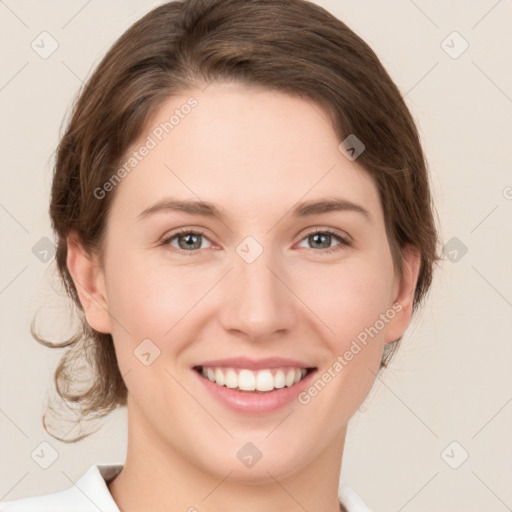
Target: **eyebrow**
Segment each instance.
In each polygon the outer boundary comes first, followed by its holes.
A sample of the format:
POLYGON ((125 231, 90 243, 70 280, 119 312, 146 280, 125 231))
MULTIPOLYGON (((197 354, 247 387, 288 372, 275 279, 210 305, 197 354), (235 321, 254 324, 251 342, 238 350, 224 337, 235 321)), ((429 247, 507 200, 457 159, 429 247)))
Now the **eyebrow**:
MULTIPOLYGON (((363 207, 353 202, 346 199, 334 197, 306 201, 298 203, 291 209, 291 215, 295 217, 303 217, 337 211, 345 211, 358 213, 364 216, 368 222, 372 223, 373 219, 369 211, 363 207)), ((145 218, 155 213, 171 211, 178 211, 193 215, 198 215, 217 218, 221 221, 225 217, 221 210, 212 203, 206 201, 194 200, 179 200, 172 198, 166 198, 157 202, 143 211, 138 216, 139 219, 145 218)))
POLYGON ((372 223, 373 221, 371 214, 367 209, 349 200, 341 198, 332 197, 318 200, 312 200, 299 203, 292 209, 292 215, 299 217, 302 217, 317 214, 327 213, 335 211, 346 211, 359 213, 365 217, 368 222, 372 223))

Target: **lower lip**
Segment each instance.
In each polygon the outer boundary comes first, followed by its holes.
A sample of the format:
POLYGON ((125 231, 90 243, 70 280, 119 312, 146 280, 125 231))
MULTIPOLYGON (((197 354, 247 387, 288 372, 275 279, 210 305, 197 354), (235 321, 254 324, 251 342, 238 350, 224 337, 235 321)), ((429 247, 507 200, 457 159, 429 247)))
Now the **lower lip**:
POLYGON ((267 392, 259 392, 239 391, 223 386, 219 386, 208 379, 202 377, 197 371, 192 370, 205 387, 216 399, 229 408, 236 412, 255 415, 269 413, 273 412, 283 407, 287 404, 295 400, 300 393, 309 385, 309 381, 316 372, 314 371, 309 373, 299 382, 291 386, 267 392))

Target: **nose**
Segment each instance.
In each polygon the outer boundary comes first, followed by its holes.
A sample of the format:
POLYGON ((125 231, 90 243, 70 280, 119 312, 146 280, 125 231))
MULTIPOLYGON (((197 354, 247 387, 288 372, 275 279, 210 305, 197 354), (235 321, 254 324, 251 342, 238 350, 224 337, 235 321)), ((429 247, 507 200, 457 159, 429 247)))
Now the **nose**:
POLYGON ((279 262, 277 258, 273 258, 270 250, 266 250, 254 261, 250 263, 235 254, 233 261, 234 268, 229 274, 229 278, 224 281, 219 313, 221 322, 225 330, 243 337, 251 341, 262 341, 273 340, 292 328, 297 317, 297 300, 289 286, 290 279, 287 272, 279 262))

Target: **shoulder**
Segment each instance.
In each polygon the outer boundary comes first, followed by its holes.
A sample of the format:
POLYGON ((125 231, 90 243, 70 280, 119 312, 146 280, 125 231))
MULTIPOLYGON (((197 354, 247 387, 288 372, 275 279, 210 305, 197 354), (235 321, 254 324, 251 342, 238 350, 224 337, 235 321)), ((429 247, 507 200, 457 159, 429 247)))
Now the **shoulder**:
POLYGON ((347 485, 342 481, 340 481, 339 490, 339 498, 341 502, 348 512, 373 512, 366 504, 356 491, 347 485))
POLYGON ((83 476, 78 479, 72 487, 53 493, 0 502, 0 512, 96 512, 100 509, 104 512, 120 512, 109 491, 106 482, 115 476, 122 468, 122 464, 105 464, 103 465, 92 465, 83 476))
POLYGON ((49 494, 41 495, 1 502, 0 507, 0 512, 29 512, 33 511, 42 512, 61 512, 74 510, 82 512, 86 510, 79 505, 84 502, 77 489, 73 487, 62 491, 49 494))

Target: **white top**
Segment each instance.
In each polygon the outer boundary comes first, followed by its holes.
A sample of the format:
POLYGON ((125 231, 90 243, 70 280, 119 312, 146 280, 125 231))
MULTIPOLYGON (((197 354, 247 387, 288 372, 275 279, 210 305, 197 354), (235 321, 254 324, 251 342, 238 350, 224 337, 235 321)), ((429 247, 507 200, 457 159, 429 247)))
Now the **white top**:
MULTIPOLYGON (((123 468, 123 464, 101 464, 91 466, 83 476, 79 478, 73 486, 67 489, 53 493, 7 501, 0 503, 0 512, 120 512, 107 486, 107 482, 114 478, 123 468)), ((356 492, 341 482, 339 497, 341 502, 349 512, 372 512, 370 510, 356 492)))

